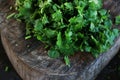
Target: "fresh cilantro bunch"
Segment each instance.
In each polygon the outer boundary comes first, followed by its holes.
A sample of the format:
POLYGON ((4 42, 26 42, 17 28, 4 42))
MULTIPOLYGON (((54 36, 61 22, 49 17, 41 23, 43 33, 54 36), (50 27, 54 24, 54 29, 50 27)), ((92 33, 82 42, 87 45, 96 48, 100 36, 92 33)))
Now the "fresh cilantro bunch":
POLYGON ((65 61, 67 65, 70 65, 69 57, 70 55, 74 55, 75 52, 79 51, 83 52, 87 52, 91 53, 95 56, 98 56, 99 54, 104 52, 110 48, 110 45, 112 45, 115 38, 118 34, 118 30, 116 29, 112 29, 112 21, 110 20, 110 16, 108 11, 102 8, 102 0, 16 0, 15 6, 16 4, 16 9, 18 12, 15 16, 16 18, 21 20, 25 22, 26 24, 26 35, 27 35, 26 39, 31 38, 31 36, 34 36, 35 37, 43 43, 45 44, 48 50, 48 55, 53 58, 57 58, 61 56, 63 56, 65 61))

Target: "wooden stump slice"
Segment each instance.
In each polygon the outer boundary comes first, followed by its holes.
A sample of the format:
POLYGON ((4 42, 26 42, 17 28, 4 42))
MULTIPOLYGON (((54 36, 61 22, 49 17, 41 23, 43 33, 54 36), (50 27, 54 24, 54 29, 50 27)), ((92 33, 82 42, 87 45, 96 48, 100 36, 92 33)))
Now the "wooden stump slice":
MULTIPOLYGON (((3 45, 10 60, 12 64, 16 70, 23 80, 94 80, 97 75, 108 63, 116 54, 118 51, 120 47, 120 35, 118 38, 117 37, 113 46, 106 52, 102 54, 97 58, 95 59, 91 54, 87 53, 82 53, 80 52, 75 54, 74 56, 70 57, 71 63, 71 67, 66 66, 62 58, 57 59, 53 59, 48 57, 47 52, 44 48, 44 46, 41 42, 36 40, 36 39, 25 40, 25 28, 24 24, 12 19, 8 20, 6 20, 6 15, 10 12, 8 8, 4 8, 8 11, 6 12, 5 13, 2 9, 3 6, 0 5, 0 10, 1 10, 0 14, 0 19, 1 37, 3 45), (4 16, 1 15, 2 13, 4 16)), ((120 13, 120 8, 119 1, 109 0, 105 0, 104 3, 104 8, 111 10, 111 13, 114 17, 120 13), (117 7, 114 6, 118 5, 117 6, 117 7)), ((116 27, 119 28, 119 26, 116 27)), ((9 1, 11 0, 7 0, 9 1)), ((1 5, 1 1, 0 3, 1 5)))

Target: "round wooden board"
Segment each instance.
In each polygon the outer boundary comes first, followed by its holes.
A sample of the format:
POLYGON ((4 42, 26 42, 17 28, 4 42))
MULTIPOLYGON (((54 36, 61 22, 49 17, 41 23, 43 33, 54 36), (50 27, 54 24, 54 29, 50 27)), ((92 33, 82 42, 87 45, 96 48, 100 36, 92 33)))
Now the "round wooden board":
MULTIPOLYGON (((66 66, 62 58, 56 59, 52 59, 48 57, 47 52, 44 48, 44 45, 35 39, 26 40, 24 39, 25 35, 25 28, 24 24, 12 19, 7 20, 6 17, 11 11, 9 10, 9 3, 11 3, 11 0, 5 0, 0 1, 0 23, 1 37, 3 45, 10 60, 12 64, 16 70, 23 80, 94 80, 94 79, 97 75, 108 63, 116 54, 118 51, 120 47, 120 35, 118 38, 117 37, 113 46, 106 52, 102 54, 97 58, 96 59, 92 57, 92 55, 88 53, 76 53, 76 55, 71 57, 70 58, 71 62, 71 66, 70 67, 66 66), (5 4, 8 4, 7 6, 3 5, 5 4)), ((120 6, 117 1, 115 3, 115 0, 105 0, 104 3, 104 7, 107 9, 111 10, 111 14, 112 14, 114 18, 120 11, 120 6), (116 6, 117 4, 117 8, 116 6)), ((119 27, 120 26, 116 27, 119 28, 119 27)))

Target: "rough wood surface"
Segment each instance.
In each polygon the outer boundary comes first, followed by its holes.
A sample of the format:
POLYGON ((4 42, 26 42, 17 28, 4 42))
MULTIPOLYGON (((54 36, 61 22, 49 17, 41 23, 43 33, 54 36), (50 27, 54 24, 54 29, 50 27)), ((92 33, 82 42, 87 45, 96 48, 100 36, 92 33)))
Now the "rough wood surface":
MULTIPOLYGON (((88 53, 76 53, 76 55, 71 57, 70 59, 71 61, 71 67, 67 67, 63 61, 63 59, 62 58, 56 59, 52 59, 48 57, 47 52, 44 48, 44 45, 35 39, 27 40, 24 39, 25 33, 25 25, 12 19, 7 20, 6 18, 7 14, 11 12, 9 9, 9 4, 13 1, 11 0, 1 0, 0 3, 0 23, 1 37, 3 45, 10 60, 16 70, 23 80, 94 80, 94 79, 97 75, 108 63, 116 54, 118 51, 120 47, 120 35, 118 38, 117 37, 113 46, 106 52, 102 54, 96 59, 90 54, 88 53)), ((120 4, 119 6, 120 1, 118 0, 105 0, 104 3, 104 8, 105 8, 111 11, 112 19, 113 17, 113 20, 116 15, 120 14, 120 4)), ((119 28, 119 26, 116 27, 119 28)))

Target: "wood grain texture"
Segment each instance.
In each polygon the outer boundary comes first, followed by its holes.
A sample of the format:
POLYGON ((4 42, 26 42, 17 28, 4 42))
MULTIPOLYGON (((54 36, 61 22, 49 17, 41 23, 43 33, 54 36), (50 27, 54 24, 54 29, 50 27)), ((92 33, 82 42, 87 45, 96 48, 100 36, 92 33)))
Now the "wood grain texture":
MULTIPOLYGON (((117 37, 113 46, 106 52, 102 54, 97 58, 95 59, 91 54, 87 53, 83 53, 79 52, 74 55, 75 56, 70 57, 71 63, 71 67, 67 67, 64 62, 62 58, 56 59, 49 58, 47 54, 47 50, 44 49, 44 45, 40 42, 33 38, 34 39, 26 40, 24 39, 25 35, 25 28, 24 24, 12 19, 6 20, 6 18, 7 14, 11 12, 9 9, 9 7, 0 5, 0 21, 1 37, 3 45, 10 60, 12 64, 16 70, 23 80, 94 80, 94 79, 97 75, 108 63, 116 54, 118 51, 120 47, 120 35, 118 38, 117 37), (1 7, 6 7, 4 8, 1 7), (6 10, 3 10, 4 9, 6 10)), ((116 15, 120 14, 120 5, 117 3, 120 3, 120 1, 116 0, 105 0, 103 7, 109 10, 112 16, 112 18, 113 20, 116 15), (117 4, 117 8, 116 6, 117 4)), ((120 29, 120 27, 118 26, 116 27, 120 29)), ((4 4, 10 4, 8 3, 4 2, 6 3, 4 4)), ((5 0, 8 1, 12 1, 10 0, 5 0)), ((1 1, 0 3, 1 5, 1 1)))

